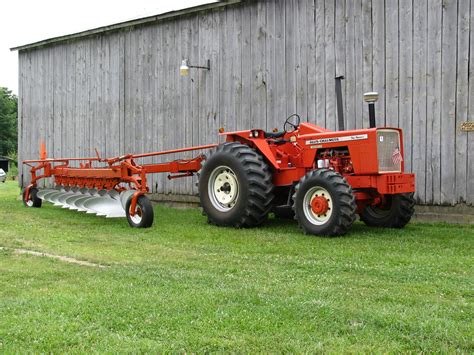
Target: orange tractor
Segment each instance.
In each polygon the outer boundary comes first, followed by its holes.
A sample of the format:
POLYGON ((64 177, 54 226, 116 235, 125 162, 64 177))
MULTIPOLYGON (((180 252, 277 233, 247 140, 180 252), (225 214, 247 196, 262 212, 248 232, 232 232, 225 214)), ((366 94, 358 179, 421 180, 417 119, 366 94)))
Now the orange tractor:
POLYGON ((294 217, 305 233, 317 235, 343 235, 351 226, 358 215, 369 226, 401 228, 409 222, 414 212, 415 175, 404 172, 402 131, 397 128, 375 128, 374 102, 377 98, 376 93, 367 93, 364 98, 369 102, 370 129, 331 131, 310 123, 302 122, 297 114, 286 119, 282 132, 268 132, 258 129, 219 133, 225 137, 225 143, 164 152, 130 155, 108 159, 88 158, 78 167, 69 167, 69 159, 47 159, 45 154, 38 160, 23 162, 32 166, 32 183, 24 191, 25 206, 39 207, 43 199, 60 206, 110 217, 126 216, 132 227, 150 227, 153 221, 152 208, 145 194, 148 190, 146 175, 150 173, 170 172, 169 178, 189 176, 199 172, 199 194, 201 206, 210 223, 221 226, 242 227, 254 227, 263 223, 271 211, 278 217, 294 217), (215 148, 207 159, 201 156, 188 160, 178 160, 167 163, 140 165, 136 161, 142 157, 209 148, 215 148), (37 180, 53 176, 56 185, 54 189, 37 190, 37 180), (98 162, 103 162, 105 166, 93 167, 98 162), (42 168, 43 174, 37 175, 42 168))

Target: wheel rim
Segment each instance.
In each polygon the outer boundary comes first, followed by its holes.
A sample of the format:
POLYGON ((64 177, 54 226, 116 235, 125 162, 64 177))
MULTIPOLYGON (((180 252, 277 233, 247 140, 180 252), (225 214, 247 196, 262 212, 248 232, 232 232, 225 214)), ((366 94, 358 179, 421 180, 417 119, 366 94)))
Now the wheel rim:
POLYGON ((306 193, 303 200, 303 209, 305 216, 309 222, 315 225, 322 225, 328 222, 332 215, 333 211, 333 201, 331 196, 328 191, 324 187, 316 186, 309 189, 306 193))
POLYGON ((136 209, 135 214, 132 216, 131 214, 130 217, 131 220, 134 224, 139 225, 142 220, 142 210, 140 206, 137 206, 136 209))
POLYGON ((208 194, 213 207, 222 212, 226 212, 230 210, 235 206, 239 192, 239 186, 237 178, 233 170, 226 166, 220 166, 212 171, 208 185, 208 194))
POLYGON ((30 198, 30 200, 26 201, 26 205, 29 207, 32 207, 33 206, 33 202, 30 198))

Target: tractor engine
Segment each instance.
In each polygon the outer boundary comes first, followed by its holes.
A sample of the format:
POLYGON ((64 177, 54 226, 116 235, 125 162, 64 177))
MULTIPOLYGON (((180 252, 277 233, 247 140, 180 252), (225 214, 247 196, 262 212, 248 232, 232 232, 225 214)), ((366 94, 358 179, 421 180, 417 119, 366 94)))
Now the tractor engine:
POLYGON ((341 147, 341 148, 318 150, 316 157, 316 165, 318 169, 326 168, 327 169, 331 169, 341 174, 348 174, 353 173, 354 170, 348 148, 346 147, 341 147))

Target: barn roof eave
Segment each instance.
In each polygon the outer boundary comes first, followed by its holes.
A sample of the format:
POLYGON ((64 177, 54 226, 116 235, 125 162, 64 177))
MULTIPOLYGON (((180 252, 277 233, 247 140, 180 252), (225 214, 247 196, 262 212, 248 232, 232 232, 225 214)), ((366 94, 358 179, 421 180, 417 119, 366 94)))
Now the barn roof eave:
POLYGON ((11 51, 18 51, 40 47, 56 43, 104 33, 116 31, 129 27, 137 26, 149 23, 157 22, 161 20, 177 17, 197 12, 222 7, 242 2, 243 0, 219 0, 218 2, 205 4, 179 10, 177 10, 159 14, 122 22, 110 25, 104 26, 71 34, 51 38, 31 43, 10 48, 11 51))

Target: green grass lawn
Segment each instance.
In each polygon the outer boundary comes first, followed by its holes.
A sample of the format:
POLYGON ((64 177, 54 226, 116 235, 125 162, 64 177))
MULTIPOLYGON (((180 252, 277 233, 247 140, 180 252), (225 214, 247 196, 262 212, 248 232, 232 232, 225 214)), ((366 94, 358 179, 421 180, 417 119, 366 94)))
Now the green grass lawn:
POLYGON ((156 206, 154 227, 146 230, 132 230, 124 219, 111 220, 59 208, 45 203, 42 209, 26 209, 17 198, 19 191, 15 182, 0 184, 0 246, 11 249, 0 251, 0 353, 35 352, 211 352, 215 351, 264 352, 474 352, 474 252, 474 226, 412 223, 402 230, 371 229, 357 222, 349 234, 340 238, 322 238, 302 235, 294 222, 271 219, 263 228, 247 230, 221 228, 209 225, 198 209, 180 210, 156 206), (102 269, 77 265, 43 257, 14 254, 12 248, 22 248, 68 256, 110 266, 102 269))

